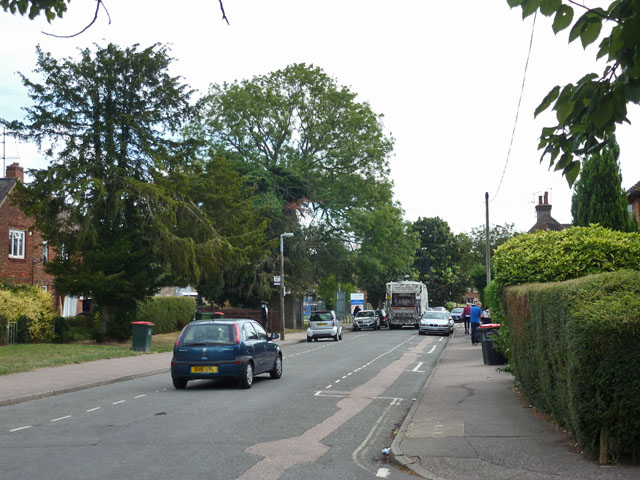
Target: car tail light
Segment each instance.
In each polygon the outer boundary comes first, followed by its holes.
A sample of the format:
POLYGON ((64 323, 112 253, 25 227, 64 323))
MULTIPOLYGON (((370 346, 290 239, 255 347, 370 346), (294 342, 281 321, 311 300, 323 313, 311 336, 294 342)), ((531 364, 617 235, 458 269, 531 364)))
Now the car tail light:
POLYGON ((335 327, 336 326, 336 322, 334 319, 332 322, 332 326, 335 327))
POLYGON ((235 344, 239 344, 241 339, 241 335, 240 330, 238 324, 234 323, 233 325, 235 334, 235 344))

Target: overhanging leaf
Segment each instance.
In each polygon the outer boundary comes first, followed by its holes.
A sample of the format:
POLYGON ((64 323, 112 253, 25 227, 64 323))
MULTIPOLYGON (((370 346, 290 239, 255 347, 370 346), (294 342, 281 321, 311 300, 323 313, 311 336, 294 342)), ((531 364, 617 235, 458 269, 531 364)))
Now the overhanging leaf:
POLYGON ((574 183, 580 171, 581 164, 577 161, 574 161, 565 169, 564 174, 569 186, 573 186, 574 183))
POLYGON ((562 5, 561 0, 542 0, 540 3, 540 10, 542 14, 546 16, 550 16, 556 12, 562 5))
POLYGON ((535 109, 534 116, 535 118, 540 113, 548 108, 551 103, 555 101, 558 97, 560 90, 560 86, 555 86, 545 97, 540 105, 535 109))
POLYGON ((572 21, 574 16, 574 12, 572 8, 568 6, 563 4, 558 9, 554 18, 552 26, 553 31, 557 34, 559 32, 565 29, 570 25, 572 21))
POLYGON ((585 24, 585 26, 580 35, 580 37, 583 47, 584 48, 595 41, 599 37, 602 25, 602 19, 599 17, 591 17, 591 20, 585 24))

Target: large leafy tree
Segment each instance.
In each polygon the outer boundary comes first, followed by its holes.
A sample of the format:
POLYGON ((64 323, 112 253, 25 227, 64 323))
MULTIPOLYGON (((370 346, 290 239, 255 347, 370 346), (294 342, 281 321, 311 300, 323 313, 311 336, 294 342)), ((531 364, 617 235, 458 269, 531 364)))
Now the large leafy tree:
POLYGON ((521 6, 523 18, 538 11, 547 16, 553 16, 553 31, 557 33, 571 26, 569 42, 579 39, 585 48, 600 38, 604 24, 610 25, 598 47, 597 58, 606 58, 606 66, 602 74, 592 73, 586 74, 574 84, 554 87, 535 111, 536 116, 551 106, 556 113, 557 125, 542 129, 539 148, 543 150, 542 159, 549 157, 550 165, 562 171, 571 186, 580 172, 581 161, 605 146, 614 133, 617 124, 627 121, 627 104, 640 102, 640 3, 636 0, 613 0, 606 9, 598 7, 591 8, 583 2, 555 0, 506 0, 511 7, 521 6))
MULTIPOLYGON (((477 226, 472 229, 469 236, 471 241, 471 249, 469 253, 470 262, 466 265, 473 267, 478 264, 484 267, 486 264, 486 226, 477 226)), ((497 248, 511 238, 518 234, 513 223, 506 223, 503 225, 492 225, 489 230, 490 257, 491 257, 497 248)))
MULTIPOLYGON (((287 273, 289 284, 303 290, 327 275, 336 274, 344 281, 357 270, 362 281, 376 269, 355 258, 371 244, 381 240, 385 229, 376 227, 375 215, 379 214, 381 223, 390 222, 403 233, 400 210, 393 205, 389 179, 388 156, 392 148, 392 139, 384 134, 381 116, 375 114, 367 104, 358 102, 355 93, 339 85, 319 68, 302 64, 295 64, 274 72, 231 84, 213 85, 201 104, 203 114, 200 123, 193 128, 193 134, 229 158, 256 189, 259 196, 255 205, 265 209, 270 219, 270 238, 277 238, 282 232, 293 231, 296 235, 287 241, 287 273)), ((368 261, 395 265, 384 258, 390 251, 379 247, 370 248, 368 261)))
POLYGON ((419 237, 419 245, 413 267, 419 274, 419 279, 427 285, 431 305, 443 305, 450 301, 454 301, 463 295, 467 288, 469 282, 468 277, 463 271, 462 267, 464 260, 463 246, 460 242, 461 238, 453 234, 447 222, 437 217, 431 218, 419 218, 411 227, 419 237))
MULTIPOLYGON (((411 229, 411 225, 403 220, 401 208, 389 202, 381 205, 373 211, 360 211, 354 222, 354 239, 357 245, 355 250, 354 269, 358 286, 367 292, 367 299, 374 307, 381 305, 384 301, 386 282, 402 279, 406 275, 412 274, 412 264, 418 244, 417 236, 411 229)), ((387 195, 391 196, 390 189, 387 195)))
POLYGON ((618 160, 619 150, 617 144, 613 141, 611 145, 606 147, 601 151, 593 154, 584 161, 581 173, 575 185, 571 208, 574 226, 588 226, 592 224, 599 224, 605 227, 621 231, 633 231, 634 227, 630 221, 627 206, 627 196, 621 185, 622 180, 618 160))
POLYGON ((183 284, 201 277, 201 268, 212 268, 219 252, 228 246, 196 205, 173 188, 166 186, 165 176, 181 168, 192 152, 191 145, 176 135, 190 114, 190 90, 167 72, 171 60, 165 47, 157 45, 141 50, 136 46, 124 49, 111 45, 82 50, 79 59, 56 59, 39 48, 36 72, 41 83, 21 76, 34 104, 26 109, 26 121, 3 122, 16 134, 39 145, 50 160, 49 168, 32 172, 35 181, 20 190, 19 202, 26 213, 33 215, 46 240, 61 253, 46 269, 55 275, 55 287, 59 292, 91 297, 101 311, 101 334, 110 337, 128 336, 128 316, 134 309, 135 301, 153 293, 162 285, 183 284))
MULTIPOLYGON (((264 215, 263 209, 255 208, 255 188, 246 186, 245 180, 226 158, 213 155, 201 163, 196 162, 189 167, 174 171, 161 179, 163 187, 174 192, 174 196, 181 196, 193 203, 230 246, 219 250, 218 261, 214 263, 213 268, 202 269, 197 288, 200 295, 219 304, 229 301, 233 304, 258 306, 260 300, 270 296, 269 280, 262 266, 270 262, 273 243, 267 241, 268 216, 264 215)), ((206 242, 210 234, 207 230, 192 227, 187 229, 200 235, 194 239, 198 244, 206 242)), ((202 220, 194 215, 189 217, 191 222, 198 222, 202 220)))

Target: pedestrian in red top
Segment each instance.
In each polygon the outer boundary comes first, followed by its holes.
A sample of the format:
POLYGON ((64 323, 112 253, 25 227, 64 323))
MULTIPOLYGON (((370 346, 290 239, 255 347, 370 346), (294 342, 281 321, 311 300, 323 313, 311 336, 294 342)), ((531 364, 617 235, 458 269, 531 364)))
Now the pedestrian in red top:
POLYGON ((470 330, 470 311, 471 307, 468 303, 464 308, 463 313, 463 318, 465 330, 465 334, 469 334, 470 330))

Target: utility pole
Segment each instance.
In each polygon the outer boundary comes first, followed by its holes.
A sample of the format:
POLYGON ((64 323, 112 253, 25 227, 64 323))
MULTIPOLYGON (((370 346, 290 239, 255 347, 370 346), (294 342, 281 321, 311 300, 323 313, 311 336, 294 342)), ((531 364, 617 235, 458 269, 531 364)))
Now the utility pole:
POLYGON ((292 237, 294 233, 286 232, 280 235, 280 258, 281 262, 280 269, 280 320, 281 340, 285 340, 285 326, 284 297, 285 293, 284 272, 284 260, 283 237, 292 237))
POLYGON ((485 193, 486 213, 486 224, 485 228, 486 244, 486 282, 488 286, 491 280, 491 269, 490 256, 491 252, 490 243, 489 217, 489 196, 488 192, 485 193))

